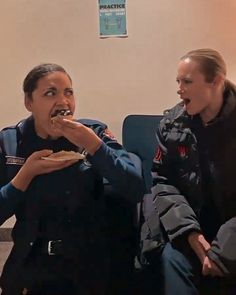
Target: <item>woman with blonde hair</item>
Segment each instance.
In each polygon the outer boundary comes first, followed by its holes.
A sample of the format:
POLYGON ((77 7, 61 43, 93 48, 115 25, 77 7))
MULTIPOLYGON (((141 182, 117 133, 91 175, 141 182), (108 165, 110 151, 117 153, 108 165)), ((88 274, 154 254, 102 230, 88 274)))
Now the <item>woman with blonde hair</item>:
POLYGON ((165 294, 179 294, 183 295, 196 294, 236 294, 236 286, 235 282, 236 274, 236 185, 235 178, 236 156, 236 89, 234 84, 226 79, 226 65, 220 53, 215 50, 206 48, 193 50, 184 55, 180 60, 177 71, 178 95, 182 101, 165 114, 158 131, 159 147, 153 163, 153 186, 152 190, 154 202, 168 239, 161 258, 162 263, 165 294))

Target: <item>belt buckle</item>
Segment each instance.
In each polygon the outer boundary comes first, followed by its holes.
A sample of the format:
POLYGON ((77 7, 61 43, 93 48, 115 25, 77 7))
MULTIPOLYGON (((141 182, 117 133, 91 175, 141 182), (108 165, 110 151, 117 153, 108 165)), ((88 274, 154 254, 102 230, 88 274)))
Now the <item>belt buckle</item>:
POLYGON ((62 240, 51 240, 49 241, 48 242, 48 255, 56 255, 55 251, 54 253, 53 250, 53 246, 55 243, 62 242, 62 240))

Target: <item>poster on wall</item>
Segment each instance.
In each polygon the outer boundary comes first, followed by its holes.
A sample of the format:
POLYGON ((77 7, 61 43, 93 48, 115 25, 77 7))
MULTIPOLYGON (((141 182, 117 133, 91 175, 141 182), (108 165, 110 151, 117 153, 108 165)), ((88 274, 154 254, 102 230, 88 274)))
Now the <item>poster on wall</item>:
POLYGON ((99 0, 99 11, 100 33, 100 38, 117 37, 127 37, 126 13, 126 0, 99 0))

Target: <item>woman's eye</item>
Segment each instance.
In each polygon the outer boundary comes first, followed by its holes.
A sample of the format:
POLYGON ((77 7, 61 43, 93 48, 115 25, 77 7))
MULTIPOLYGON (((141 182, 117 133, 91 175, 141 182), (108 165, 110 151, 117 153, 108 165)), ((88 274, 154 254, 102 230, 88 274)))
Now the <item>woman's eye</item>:
POLYGON ((178 85, 180 82, 177 78, 176 81, 178 85))
POLYGON ((66 96, 73 96, 73 90, 67 90, 65 93, 66 96))
POLYGON ((186 80, 184 81, 187 85, 188 84, 192 83, 192 80, 186 80))
POLYGON ((54 91, 50 91, 52 90, 45 92, 45 96, 53 96, 55 94, 54 91))
POLYGON ((189 84, 193 82, 192 80, 186 79, 180 79, 182 80, 176 79, 177 84, 183 83, 184 84, 189 84))

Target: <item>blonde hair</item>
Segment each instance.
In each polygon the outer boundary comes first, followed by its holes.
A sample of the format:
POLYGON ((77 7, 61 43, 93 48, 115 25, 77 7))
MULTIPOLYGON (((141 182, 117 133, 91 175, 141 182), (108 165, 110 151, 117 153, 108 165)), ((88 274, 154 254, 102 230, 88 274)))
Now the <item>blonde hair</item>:
POLYGON ((214 79, 216 75, 220 75, 224 78, 226 78, 226 74, 227 72, 226 68, 226 64, 223 58, 219 52, 215 50, 206 48, 202 48, 204 49, 198 49, 190 51, 184 55, 181 59, 182 60, 188 58, 195 61, 199 64, 199 68, 201 72, 205 77, 206 81, 207 82, 211 83, 214 79))

